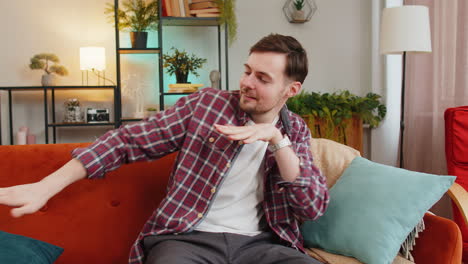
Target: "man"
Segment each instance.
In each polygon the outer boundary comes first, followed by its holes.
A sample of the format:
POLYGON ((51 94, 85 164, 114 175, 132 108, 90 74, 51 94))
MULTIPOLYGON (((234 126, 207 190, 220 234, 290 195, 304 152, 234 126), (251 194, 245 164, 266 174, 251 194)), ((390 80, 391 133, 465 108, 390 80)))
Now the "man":
POLYGON ((319 263, 303 253, 302 239, 299 229, 300 221, 319 217, 325 210, 329 199, 325 179, 313 164, 309 147, 310 133, 304 121, 286 109, 285 102, 300 91, 308 70, 306 53, 298 41, 288 36, 273 34, 262 39, 252 47, 240 83, 240 91, 225 91, 206 89, 182 98, 171 108, 136 124, 131 124, 106 133, 89 147, 73 150, 73 159, 58 170, 37 183, 0 189, 0 203, 16 207, 10 212, 16 217, 37 211, 54 195, 70 184, 82 178, 97 178, 125 163, 155 159, 179 150, 176 165, 169 181, 167 195, 145 225, 130 253, 129 263, 319 263))

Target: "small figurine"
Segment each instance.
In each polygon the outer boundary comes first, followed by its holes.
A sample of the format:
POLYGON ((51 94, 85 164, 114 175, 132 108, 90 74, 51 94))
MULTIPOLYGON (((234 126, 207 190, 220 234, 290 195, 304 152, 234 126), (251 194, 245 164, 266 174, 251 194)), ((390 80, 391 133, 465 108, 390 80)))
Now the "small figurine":
POLYGON ((211 87, 216 89, 220 89, 220 77, 221 79, 220 72, 218 70, 215 70, 211 71, 209 76, 210 78, 211 83, 211 87))

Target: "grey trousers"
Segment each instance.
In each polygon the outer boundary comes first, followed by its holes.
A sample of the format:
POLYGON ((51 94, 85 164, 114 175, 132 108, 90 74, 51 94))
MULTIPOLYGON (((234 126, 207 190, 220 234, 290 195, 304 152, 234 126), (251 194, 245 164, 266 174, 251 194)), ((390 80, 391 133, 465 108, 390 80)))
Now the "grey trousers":
POLYGON ((311 264, 319 264, 322 263, 309 256, 282 244, 276 236, 268 232, 263 233, 254 237, 228 233, 212 233, 195 231, 189 233, 173 235, 150 236, 145 238, 143 243, 146 257, 145 264, 250 264, 311 264))

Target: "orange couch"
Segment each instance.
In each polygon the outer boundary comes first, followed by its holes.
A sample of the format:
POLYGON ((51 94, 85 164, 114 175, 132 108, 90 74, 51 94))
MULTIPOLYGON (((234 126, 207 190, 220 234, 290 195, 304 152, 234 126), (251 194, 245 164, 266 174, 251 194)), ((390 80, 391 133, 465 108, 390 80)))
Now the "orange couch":
MULTIPOLYGON (((56 262, 60 264, 89 263, 122 264, 127 262, 129 250, 143 225, 165 194, 166 184, 174 162, 174 154, 156 161, 125 165, 113 172, 109 173, 104 180, 82 180, 68 187, 50 200, 39 212, 16 219, 10 216, 8 207, 0 205, 0 230, 35 238, 64 248, 64 252, 56 262)), ((50 144, 48 145, 0 146, 0 187, 29 183, 40 180, 66 163, 70 158, 70 150, 86 144, 50 144)), ((413 252, 417 263, 435 263, 439 264, 458 263, 461 258, 461 237, 459 229, 453 221, 426 214, 426 229, 418 239, 416 248, 413 252)))

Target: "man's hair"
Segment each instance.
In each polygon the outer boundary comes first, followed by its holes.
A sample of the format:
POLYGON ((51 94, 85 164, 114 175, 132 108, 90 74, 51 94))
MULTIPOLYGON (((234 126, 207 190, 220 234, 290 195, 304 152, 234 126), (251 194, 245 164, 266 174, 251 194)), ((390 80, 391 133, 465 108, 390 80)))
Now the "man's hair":
POLYGON ((278 34, 271 34, 265 37, 264 37, 251 47, 249 55, 255 52, 274 52, 279 53, 286 54, 287 60, 286 62, 285 73, 287 77, 295 81, 299 81, 302 85, 308 73, 308 61, 306 52, 303 48, 301 44, 294 38, 290 36, 286 36, 278 34))

